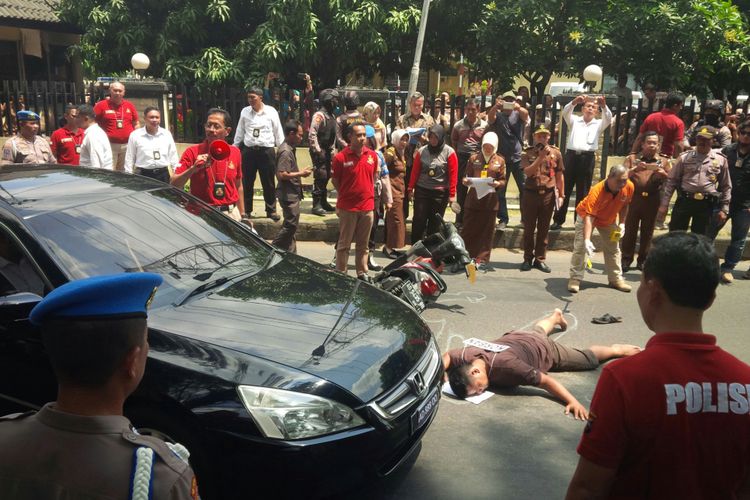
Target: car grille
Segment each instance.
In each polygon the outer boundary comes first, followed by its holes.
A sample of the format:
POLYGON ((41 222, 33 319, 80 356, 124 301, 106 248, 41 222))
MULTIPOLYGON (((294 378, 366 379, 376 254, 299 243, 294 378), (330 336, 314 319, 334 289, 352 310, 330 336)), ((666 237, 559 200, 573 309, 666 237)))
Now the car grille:
POLYGON ((441 359, 434 341, 430 341, 428 348, 414 370, 392 390, 369 405, 379 416, 387 420, 394 419, 403 413, 416 402, 425 396, 440 366, 441 359))

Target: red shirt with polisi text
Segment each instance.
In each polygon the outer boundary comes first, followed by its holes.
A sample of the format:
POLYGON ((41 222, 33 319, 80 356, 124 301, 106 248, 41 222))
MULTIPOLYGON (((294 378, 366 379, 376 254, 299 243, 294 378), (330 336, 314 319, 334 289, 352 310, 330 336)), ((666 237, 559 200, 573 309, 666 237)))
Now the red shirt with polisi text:
POLYGON ((616 470, 616 477, 608 498, 666 499, 733 498, 750 466, 750 404, 747 397, 750 386, 750 367, 716 345, 716 339, 713 335, 694 333, 660 333, 652 337, 643 352, 607 364, 603 369, 592 400, 589 419, 578 447, 578 453, 587 460, 600 466, 616 470))
MULTIPOLYGON (((219 206, 235 204, 240 199, 236 184, 242 180, 241 157, 240 150, 234 146, 230 146, 230 156, 224 160, 212 160, 210 168, 199 168, 190 178, 190 193, 213 206, 219 206), (222 200, 214 197, 214 187, 216 181, 225 183, 225 196, 222 200)), ((178 166, 175 170, 175 174, 179 174, 192 167, 199 155, 208 153, 208 142, 204 142, 190 147, 183 153, 178 166)))
POLYGON ((83 129, 77 128, 76 132, 72 132, 65 127, 61 127, 53 132, 50 138, 52 151, 57 160, 58 164, 79 165, 80 161, 80 146, 84 137, 84 133, 83 129))
POLYGON ((342 209, 350 211, 374 211, 374 180, 379 168, 377 155, 367 147, 363 147, 360 156, 356 155, 348 145, 334 157, 332 164, 332 177, 338 181, 338 194, 336 207, 342 209))
POLYGON ((131 102, 123 100, 119 106, 115 106, 109 99, 104 99, 95 105, 94 110, 97 122, 107 135, 111 142, 121 144, 126 144, 130 135, 134 129, 134 123, 138 118, 137 110, 131 102), (118 129, 118 121, 121 121, 122 126, 118 129))

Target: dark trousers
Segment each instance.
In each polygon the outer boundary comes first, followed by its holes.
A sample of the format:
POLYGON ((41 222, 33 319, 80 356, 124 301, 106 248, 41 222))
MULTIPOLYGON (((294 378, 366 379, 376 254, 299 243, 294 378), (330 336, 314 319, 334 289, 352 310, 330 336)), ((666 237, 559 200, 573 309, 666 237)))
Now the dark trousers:
POLYGON ((300 210, 300 200, 292 201, 279 200, 282 209, 283 217, 283 224, 278 234, 272 242, 272 245, 289 252, 296 253, 296 233, 299 222, 300 210))
MULTIPOLYGON (((525 176, 520 160, 506 162, 506 185, 502 188, 498 189, 499 208, 497 214, 497 219, 508 224, 509 220, 509 216, 507 207, 506 192, 511 176, 512 176, 516 183, 519 191, 519 205, 522 205, 523 192, 524 190, 525 176)), ((523 220, 524 216, 522 209, 521 217, 523 220)))
POLYGON ((248 215, 253 209, 253 189, 257 175, 260 177, 265 205, 265 210, 266 214, 276 213, 275 173, 275 164, 276 156, 274 148, 254 147, 243 147, 242 158, 243 185, 245 201, 245 210, 248 215))
POLYGON ((332 150, 326 150, 319 155, 311 152, 311 157, 313 164, 313 188, 312 192, 313 200, 313 204, 327 201, 327 188, 331 174, 332 150))
POLYGON ((654 231, 656 218, 660 202, 660 193, 647 193, 649 196, 643 196, 642 192, 635 192, 629 208, 625 228, 625 234, 621 242, 622 264, 629 267, 633 261, 635 253, 635 248, 638 237, 639 225, 640 227, 640 242, 637 261, 641 265, 645 260, 649 250, 654 231))
MULTIPOLYGON (((565 193, 563 204, 554 216, 554 221, 560 225, 564 224, 569 203, 574 186, 576 191, 575 202, 576 206, 583 200, 588 193, 592 184, 595 156, 593 152, 577 154, 575 151, 568 150, 565 155, 564 164, 565 193)), ((574 210, 574 220, 577 218, 574 210)))
POLYGON ((468 186, 463 185, 462 180, 465 176, 467 163, 471 155, 470 153, 457 153, 458 161, 458 171, 457 196, 456 200, 462 209, 461 212, 456 215, 456 224, 462 224, 463 220, 463 212, 464 204, 468 189, 468 186))
POLYGON ((170 178, 169 169, 166 167, 152 169, 146 168, 142 168, 136 167, 135 172, 136 174, 158 180, 168 184, 170 182, 170 178))
POLYGON ((713 197, 708 197, 701 200, 690 199, 678 193, 678 197, 673 207, 671 218, 669 224, 669 231, 686 231, 690 227, 691 232, 706 236, 715 203, 713 197))
POLYGON ((412 223, 412 227, 411 240, 412 244, 422 239, 425 235, 425 230, 427 235, 437 232, 440 228, 440 220, 436 215, 443 217, 447 206, 449 195, 448 190, 431 190, 422 188, 417 185, 414 195, 414 215, 412 223))
POLYGON ((375 208, 373 212, 373 222, 368 243, 368 250, 374 250, 376 246, 378 225, 379 221, 384 219, 384 215, 382 212, 382 206, 379 202, 379 198, 380 197, 376 196, 376 201, 375 208))
POLYGON ((546 257, 546 251, 548 243, 548 235, 555 202, 555 189, 530 190, 526 188, 522 203, 522 211, 524 219, 524 260, 530 262, 535 258, 539 261, 544 261, 546 257))
MULTIPOLYGON (((417 146, 413 144, 409 144, 405 150, 404 156, 406 160, 405 177, 405 185, 408 192, 408 186, 409 186, 412 168, 414 156, 417 146)), ((404 221, 408 220, 409 214, 409 203, 410 199, 407 193, 405 193, 403 204, 404 221)))

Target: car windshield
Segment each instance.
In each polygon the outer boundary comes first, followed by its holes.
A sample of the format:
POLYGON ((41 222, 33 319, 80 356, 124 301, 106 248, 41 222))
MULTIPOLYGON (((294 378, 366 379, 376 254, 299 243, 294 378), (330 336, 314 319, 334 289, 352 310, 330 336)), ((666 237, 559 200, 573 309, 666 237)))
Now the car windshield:
POLYGON ((78 279, 96 275, 144 271, 162 274, 164 282, 155 297, 154 306, 181 301, 198 287, 210 288, 211 282, 222 282, 226 278, 256 272, 268 264, 272 253, 268 246, 220 213, 194 201, 186 195, 176 190, 162 189, 133 193, 129 195, 37 215, 26 220, 41 242, 70 279, 78 279))

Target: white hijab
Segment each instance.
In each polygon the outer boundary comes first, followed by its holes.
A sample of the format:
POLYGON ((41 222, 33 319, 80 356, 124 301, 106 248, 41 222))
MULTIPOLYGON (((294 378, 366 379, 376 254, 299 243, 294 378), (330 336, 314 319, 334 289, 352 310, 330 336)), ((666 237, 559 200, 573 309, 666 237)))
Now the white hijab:
POLYGON ((404 129, 395 129, 391 134, 391 142, 397 151, 399 151, 399 145, 402 138, 408 132, 404 129))
POLYGON ((497 152, 499 141, 497 134, 494 132, 488 132, 483 135, 482 142, 482 146, 481 151, 485 161, 489 160, 491 156, 497 152), (492 152, 489 156, 485 152, 484 145, 489 144, 493 147, 492 152))

